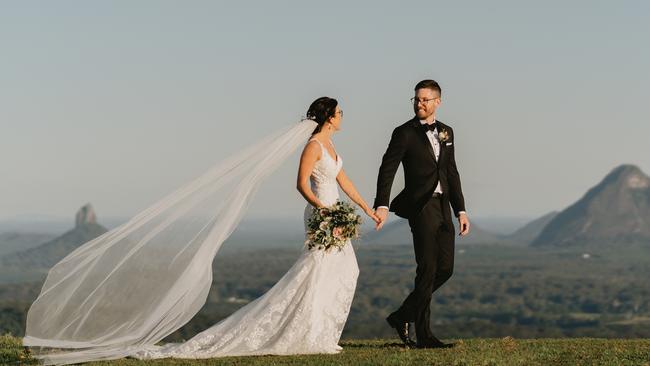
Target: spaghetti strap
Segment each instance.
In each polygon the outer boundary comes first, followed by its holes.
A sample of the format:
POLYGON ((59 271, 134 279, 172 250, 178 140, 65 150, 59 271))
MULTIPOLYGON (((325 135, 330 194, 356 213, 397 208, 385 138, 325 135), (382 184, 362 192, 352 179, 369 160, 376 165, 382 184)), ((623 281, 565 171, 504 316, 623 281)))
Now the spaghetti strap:
POLYGON ((337 155, 336 153, 336 157, 333 157, 325 147, 322 142, 315 138, 311 138, 308 142, 315 141, 320 145, 322 153, 326 155, 331 158, 334 162, 338 163, 339 159, 338 153, 337 155))
POLYGON ((325 153, 327 152, 324 146, 318 139, 314 138, 313 138, 309 140, 308 139, 308 143, 312 141, 316 141, 320 146, 321 147, 321 151, 325 153))

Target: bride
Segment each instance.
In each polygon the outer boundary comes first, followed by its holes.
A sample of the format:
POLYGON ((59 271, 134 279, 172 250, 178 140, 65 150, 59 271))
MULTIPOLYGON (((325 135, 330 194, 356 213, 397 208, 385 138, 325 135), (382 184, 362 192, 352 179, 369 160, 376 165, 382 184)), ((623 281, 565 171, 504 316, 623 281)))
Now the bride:
MULTIPOLYGON (((135 356, 142 359, 167 357, 190 358, 274 354, 281 355, 319 353, 337 353, 342 349, 338 344, 351 304, 359 271, 352 246, 348 241, 341 251, 334 250, 326 253, 322 251, 305 249, 293 266, 269 291, 220 322, 184 343, 153 347, 135 356)), ((313 207, 326 207, 334 204, 339 197, 337 185, 375 221, 379 222, 373 211, 360 196, 342 169, 342 160, 335 150, 330 138, 339 129, 342 113, 335 98, 321 97, 312 103, 306 115, 318 123, 313 135, 303 150, 298 171, 297 188, 307 201, 304 216, 305 227, 313 207)))
POLYGON ((239 221, 251 196, 261 181, 298 146, 308 139, 301 155, 296 187, 308 203, 304 213, 305 227, 313 207, 328 207, 339 199, 338 186, 376 223, 380 220, 359 194, 342 168, 342 160, 331 141, 331 136, 339 130, 343 113, 335 99, 321 96, 308 109, 307 120, 244 151, 155 204, 125 224, 79 247, 50 270, 41 293, 28 312, 26 336, 23 341, 45 364, 64 364, 129 357, 144 359, 167 358, 205 358, 242 355, 336 353, 342 350, 338 343, 349 312, 359 271, 353 248, 349 240, 341 250, 325 251, 305 248, 293 266, 269 291, 216 324, 183 343, 155 344, 191 319, 205 302, 212 280, 212 258, 239 221))

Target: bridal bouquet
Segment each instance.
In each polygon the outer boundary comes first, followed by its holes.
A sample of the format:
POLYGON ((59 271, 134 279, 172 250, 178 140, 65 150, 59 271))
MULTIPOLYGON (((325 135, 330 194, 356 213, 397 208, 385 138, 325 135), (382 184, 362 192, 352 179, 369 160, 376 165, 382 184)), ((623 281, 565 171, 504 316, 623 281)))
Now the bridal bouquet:
POLYGON ((334 247, 342 250, 348 239, 359 237, 359 226, 361 223, 361 217, 355 213, 355 209, 350 203, 343 201, 338 201, 333 205, 326 208, 314 208, 311 216, 308 220, 307 239, 305 243, 309 249, 328 250, 334 247))

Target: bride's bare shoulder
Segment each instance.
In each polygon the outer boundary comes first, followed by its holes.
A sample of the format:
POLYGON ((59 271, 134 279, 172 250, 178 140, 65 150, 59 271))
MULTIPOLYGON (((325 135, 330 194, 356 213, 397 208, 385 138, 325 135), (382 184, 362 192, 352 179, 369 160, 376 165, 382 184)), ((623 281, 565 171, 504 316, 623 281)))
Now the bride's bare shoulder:
POLYGON ((308 156, 313 157, 317 160, 320 158, 321 150, 319 142, 314 138, 311 138, 306 144, 304 148, 303 149, 302 156, 308 156))

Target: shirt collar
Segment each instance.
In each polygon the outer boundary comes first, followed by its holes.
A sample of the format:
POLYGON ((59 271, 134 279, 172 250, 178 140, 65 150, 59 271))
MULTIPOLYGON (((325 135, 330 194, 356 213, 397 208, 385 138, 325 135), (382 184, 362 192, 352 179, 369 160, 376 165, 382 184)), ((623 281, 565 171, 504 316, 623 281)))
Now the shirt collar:
MULTIPOLYGON (((427 121, 423 120, 419 120, 419 121, 421 125, 425 125, 428 124, 427 121)), ((434 119, 434 122, 430 124, 433 125, 434 125, 437 130, 437 128, 438 124, 436 119, 434 119)))

